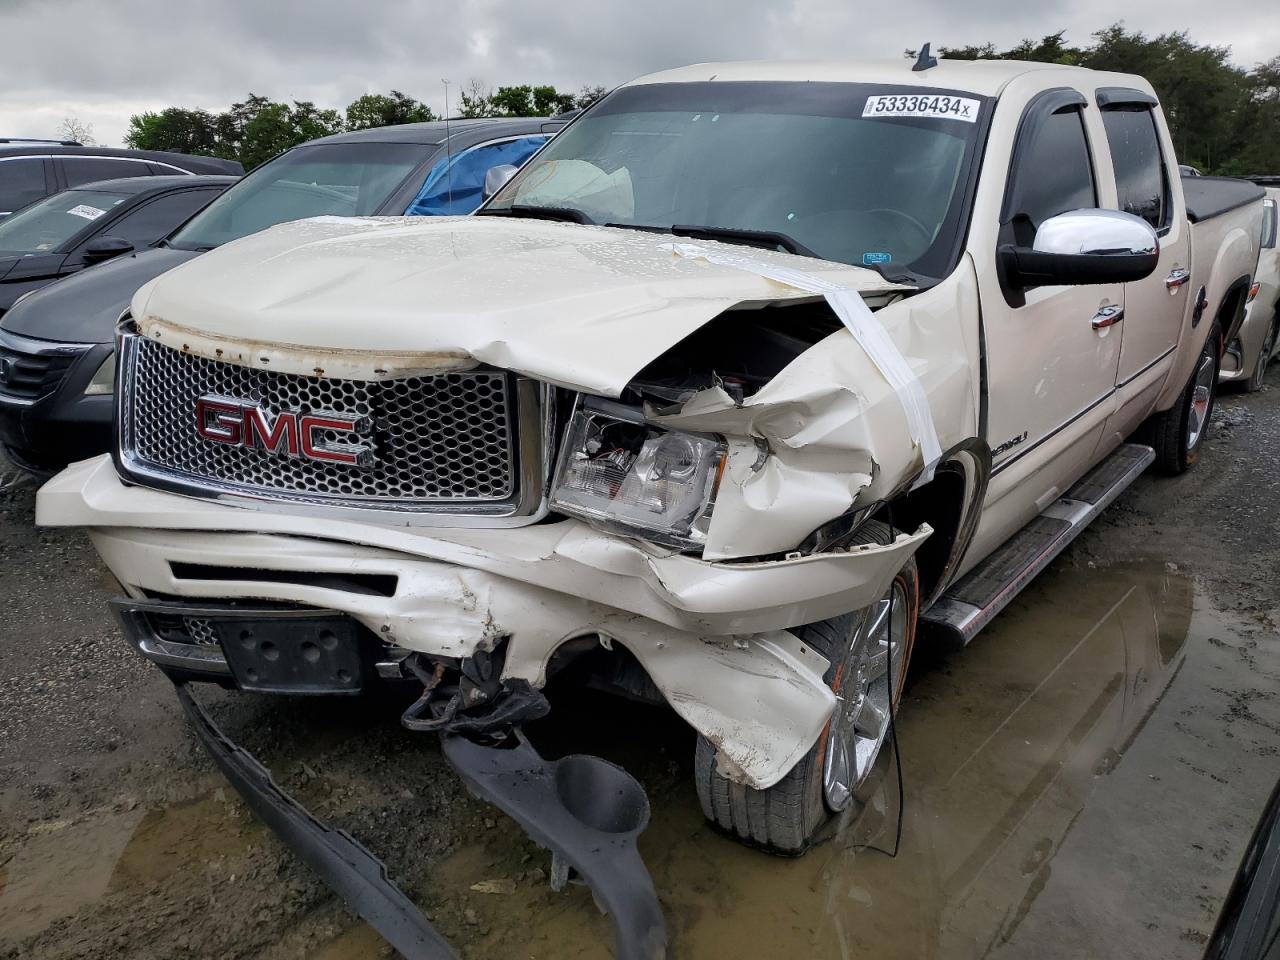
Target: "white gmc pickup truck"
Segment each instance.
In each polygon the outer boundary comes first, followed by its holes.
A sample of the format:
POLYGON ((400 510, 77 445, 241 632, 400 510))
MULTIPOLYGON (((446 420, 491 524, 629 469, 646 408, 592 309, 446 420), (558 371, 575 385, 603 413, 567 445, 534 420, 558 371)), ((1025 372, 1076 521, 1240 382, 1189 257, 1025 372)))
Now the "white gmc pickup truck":
POLYGON ((132 644, 171 675, 264 692, 354 694, 401 676, 424 681, 416 727, 487 736, 546 710, 543 685, 575 659, 621 690, 667 703, 698 732, 697 789, 707 817, 748 842, 783 853, 803 851, 855 797, 883 744, 914 644, 967 641, 1149 464, 1175 474, 1196 463, 1209 424, 1222 349, 1238 328, 1258 256, 1263 194, 1255 185, 1203 178, 1191 217, 1159 100, 1143 79, 1047 64, 922 62, 709 63, 647 76, 618 88, 551 140, 472 217, 430 220, 321 218, 280 226, 222 247, 167 273, 140 290, 120 328, 116 455, 73 464, 39 492, 38 523, 84 526, 124 591, 116 606, 132 644))

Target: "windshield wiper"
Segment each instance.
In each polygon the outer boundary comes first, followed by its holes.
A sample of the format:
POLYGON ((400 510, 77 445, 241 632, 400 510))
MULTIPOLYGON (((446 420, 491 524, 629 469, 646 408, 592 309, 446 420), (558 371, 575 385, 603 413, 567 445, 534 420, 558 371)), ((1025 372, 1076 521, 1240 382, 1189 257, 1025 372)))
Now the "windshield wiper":
POLYGON ((583 211, 569 207, 515 204, 507 208, 496 209, 488 208, 478 211, 476 215, 489 215, 508 216, 585 224, 594 223, 583 211))
POLYGON ((670 227, 670 234, 697 239, 716 240, 771 249, 781 248, 793 254, 821 259, 820 255, 787 234, 777 231, 744 229, 710 226, 683 225, 677 224, 670 227))
POLYGON ((735 243, 766 249, 781 249, 794 254, 822 259, 818 254, 785 233, 774 231, 676 224, 669 227, 611 222, 604 226, 668 234, 695 239, 704 239, 735 243))

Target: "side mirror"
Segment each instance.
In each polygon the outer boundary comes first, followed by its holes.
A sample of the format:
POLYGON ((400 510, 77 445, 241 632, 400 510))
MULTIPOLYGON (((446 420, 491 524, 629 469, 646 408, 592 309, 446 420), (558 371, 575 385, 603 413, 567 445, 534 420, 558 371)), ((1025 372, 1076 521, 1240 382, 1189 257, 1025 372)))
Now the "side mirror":
POLYGON ((1037 286, 1080 285, 1132 282, 1146 278, 1157 268, 1159 257, 1159 242, 1156 232, 1145 220, 1125 212, 1100 209, 1081 209, 1064 213, 1044 221, 1037 231, 1032 248, 1004 245, 997 251, 1007 285, 1020 289, 1037 286))
POLYGON ((86 245, 83 251, 83 259, 89 263, 96 263, 132 252, 135 246, 126 239, 109 235, 104 235, 95 238, 86 245))
POLYGON ((486 172, 483 190, 483 196, 486 201, 499 191, 516 174, 518 167, 511 164, 500 164, 492 167, 486 172))

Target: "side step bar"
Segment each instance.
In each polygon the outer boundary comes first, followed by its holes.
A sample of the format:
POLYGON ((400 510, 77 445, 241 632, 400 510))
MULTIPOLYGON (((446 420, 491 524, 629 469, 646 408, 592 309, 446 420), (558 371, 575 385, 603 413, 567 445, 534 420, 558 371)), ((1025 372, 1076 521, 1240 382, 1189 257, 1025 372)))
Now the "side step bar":
POLYGON ((1067 493, 1009 539, 949 589, 921 616, 928 626, 946 635, 958 646, 964 646, 1074 540, 1085 527, 1146 469, 1156 456, 1151 447, 1135 444, 1123 444, 1077 483, 1067 493))

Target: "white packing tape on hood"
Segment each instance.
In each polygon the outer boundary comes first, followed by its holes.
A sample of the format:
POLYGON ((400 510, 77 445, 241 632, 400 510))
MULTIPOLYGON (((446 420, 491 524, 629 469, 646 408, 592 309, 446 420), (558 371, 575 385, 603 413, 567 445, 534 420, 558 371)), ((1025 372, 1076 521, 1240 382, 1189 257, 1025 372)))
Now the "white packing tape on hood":
POLYGON ((926 393, 917 376, 881 323, 857 291, 793 269, 734 254, 711 250, 696 244, 671 243, 662 245, 678 256, 742 270, 785 285, 823 296, 896 393, 903 407, 912 441, 921 449, 924 470, 915 485, 930 481, 941 455, 940 443, 926 393))

